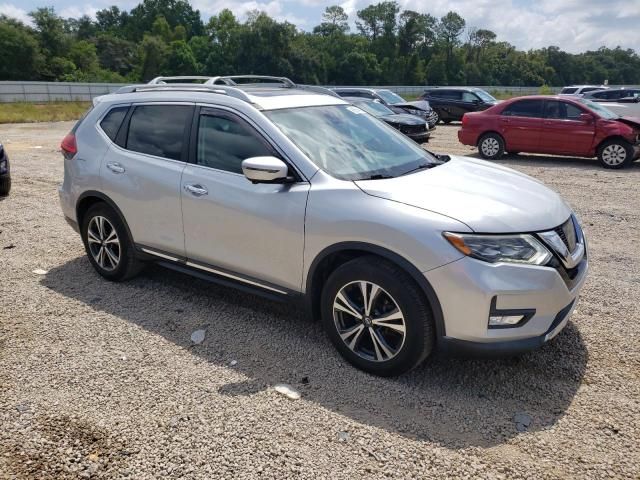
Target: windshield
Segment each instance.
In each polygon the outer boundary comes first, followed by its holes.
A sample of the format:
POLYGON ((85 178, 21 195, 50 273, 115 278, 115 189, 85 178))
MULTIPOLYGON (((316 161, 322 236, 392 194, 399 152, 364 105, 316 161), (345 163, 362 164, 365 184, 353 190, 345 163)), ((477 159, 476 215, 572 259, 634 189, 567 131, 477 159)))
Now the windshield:
POLYGON ((377 90, 376 93, 386 102, 392 105, 402 103, 406 103, 406 101, 400 96, 393 92, 389 90, 377 90))
POLYGON ((473 91, 482 100, 487 103, 497 103, 497 99, 495 98, 487 92, 483 90, 479 89, 473 91))
POLYGON ((368 113, 377 117, 382 116, 388 115, 392 115, 394 112, 385 106, 377 102, 373 101, 355 101, 354 104, 368 113))
POLYGON ((587 108, 596 113, 601 117, 607 119, 616 119, 620 116, 603 106, 599 104, 587 99, 582 98, 578 100, 578 101, 587 107, 587 108))
POLYGON ((263 113, 288 137, 320 168, 336 178, 347 180, 357 180, 387 178, 402 175, 426 165, 440 164, 437 160, 415 143, 384 123, 366 114, 363 110, 351 105, 333 105, 331 106, 304 107, 267 111, 263 113))

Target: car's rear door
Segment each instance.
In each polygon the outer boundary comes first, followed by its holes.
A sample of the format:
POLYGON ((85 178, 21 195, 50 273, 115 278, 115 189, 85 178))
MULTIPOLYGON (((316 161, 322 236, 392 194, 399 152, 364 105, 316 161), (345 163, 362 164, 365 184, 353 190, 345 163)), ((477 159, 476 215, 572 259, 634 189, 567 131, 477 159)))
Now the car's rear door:
POLYGON ((507 151, 538 152, 540 147, 540 141, 543 118, 543 101, 538 99, 522 99, 514 102, 505 108, 502 112, 498 121, 499 123, 500 132, 505 140, 507 151))
POLYGON ((194 104, 182 103, 146 103, 132 105, 116 138, 103 160, 101 167, 102 191, 113 200, 124 216, 136 244, 140 247, 154 251, 167 252, 180 256, 184 256, 184 241, 180 192, 180 178, 186 164, 189 127, 192 123, 194 104))
POLYGON ((572 155, 585 155, 590 151, 595 135, 595 123, 593 115, 572 103, 559 100, 546 100, 545 105, 545 117, 543 122, 540 146, 540 151, 546 153, 572 155), (585 120, 580 117, 583 112, 590 115, 591 120, 585 120))
POLYGON ((247 158, 261 156, 276 156, 285 159, 252 122, 232 110, 202 106, 199 110, 192 130, 190 160, 183 173, 181 193, 187 259, 191 266, 215 273, 230 275, 235 279, 279 290, 279 285, 296 291, 301 286, 305 211, 310 184, 304 180, 285 184, 253 184, 242 173, 241 162, 247 158))

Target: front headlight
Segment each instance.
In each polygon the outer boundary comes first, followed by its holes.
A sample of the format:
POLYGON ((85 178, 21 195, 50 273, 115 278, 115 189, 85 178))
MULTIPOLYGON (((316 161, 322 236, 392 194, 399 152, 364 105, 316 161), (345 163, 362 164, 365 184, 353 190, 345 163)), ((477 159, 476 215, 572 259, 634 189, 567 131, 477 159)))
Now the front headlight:
POLYGON ((552 255, 538 240, 531 235, 526 234, 518 235, 488 235, 464 234, 444 232, 443 236, 458 250, 465 255, 491 263, 505 262, 538 265, 546 264, 551 259, 552 255))

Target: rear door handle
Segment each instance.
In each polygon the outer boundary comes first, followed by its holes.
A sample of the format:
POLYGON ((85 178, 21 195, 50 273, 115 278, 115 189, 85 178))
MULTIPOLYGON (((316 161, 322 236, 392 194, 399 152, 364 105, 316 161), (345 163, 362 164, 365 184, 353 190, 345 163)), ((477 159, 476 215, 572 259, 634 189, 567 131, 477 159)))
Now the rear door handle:
POLYGON ((119 174, 123 173, 125 172, 125 168, 120 164, 116 162, 110 162, 105 166, 114 173, 119 174))
POLYGON ((184 187, 185 191, 186 191, 197 197, 203 196, 208 194, 208 190, 204 187, 202 185, 196 184, 186 184, 184 187))

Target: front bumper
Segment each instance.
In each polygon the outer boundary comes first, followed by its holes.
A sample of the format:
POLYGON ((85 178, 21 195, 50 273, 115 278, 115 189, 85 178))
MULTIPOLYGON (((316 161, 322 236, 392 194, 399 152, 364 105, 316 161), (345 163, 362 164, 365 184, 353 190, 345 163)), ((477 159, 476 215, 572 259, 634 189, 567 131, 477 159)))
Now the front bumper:
POLYGON ((588 261, 586 255, 579 265, 569 273, 561 267, 523 265, 503 263, 492 264, 466 257, 423 274, 433 287, 440 302, 444 319, 444 333, 439 340, 443 349, 485 355, 502 355, 519 353, 537 348, 557 335, 565 326, 576 304, 588 270, 588 261), (488 321, 493 300, 498 310, 536 310, 528 320, 517 326, 505 328, 489 328, 488 321))
POLYGON ((423 143, 428 142, 428 141, 430 137, 430 132, 428 131, 424 131, 426 132, 422 132, 413 134, 404 134, 413 140, 418 143, 423 143))

